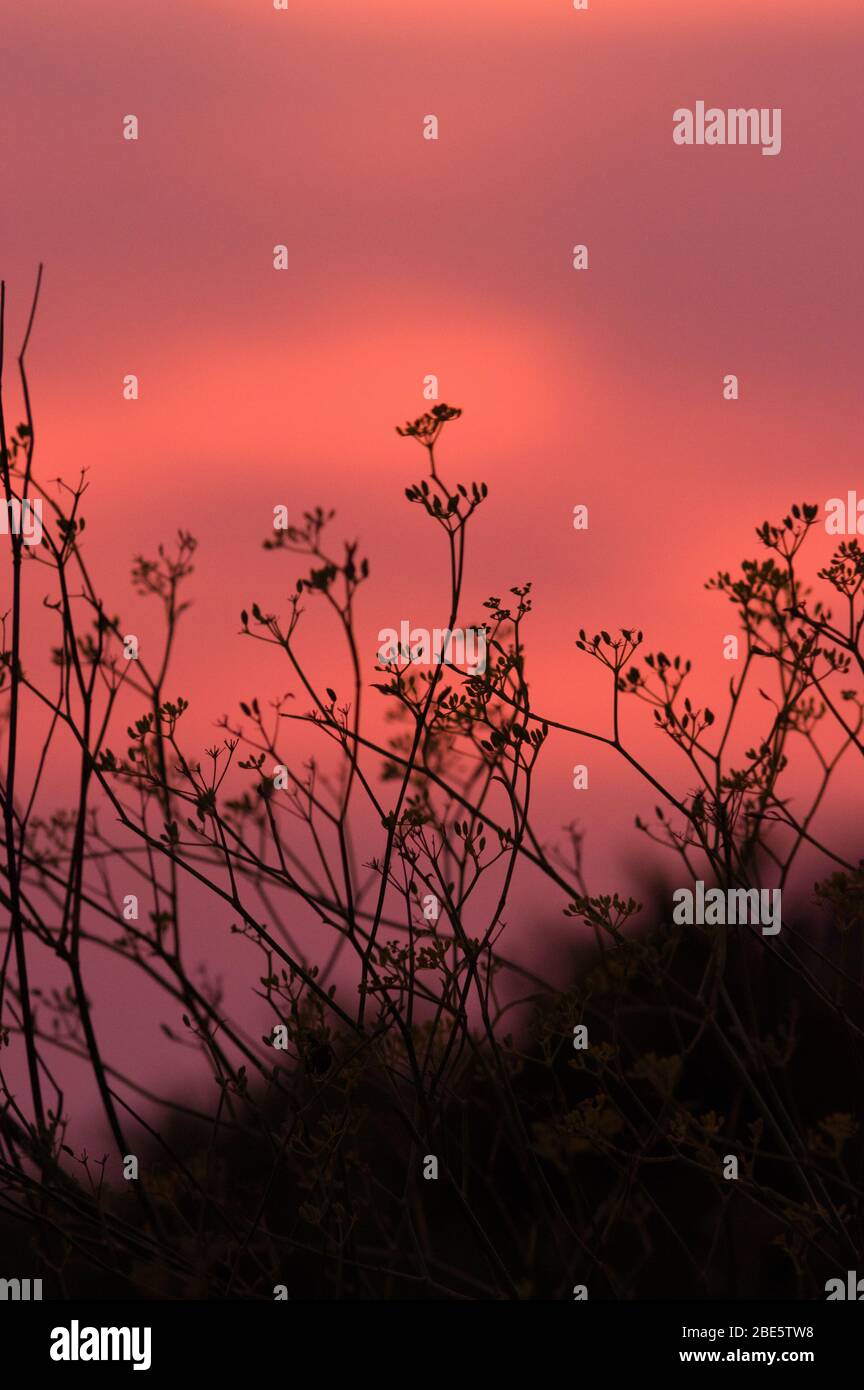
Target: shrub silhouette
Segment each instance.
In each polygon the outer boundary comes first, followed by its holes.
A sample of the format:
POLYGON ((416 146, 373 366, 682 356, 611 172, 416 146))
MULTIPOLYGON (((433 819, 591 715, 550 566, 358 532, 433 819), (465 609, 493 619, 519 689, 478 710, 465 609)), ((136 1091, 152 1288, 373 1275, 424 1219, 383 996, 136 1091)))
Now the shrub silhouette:
MULTIPOLYGON (((800 557, 818 510, 806 503, 756 532, 763 556, 709 582, 735 608, 744 653, 722 712, 691 698, 691 662, 646 649, 641 629, 574 634, 577 647, 608 672, 610 715, 605 733, 535 709, 526 668, 531 584, 485 602, 486 669, 416 668, 407 652, 379 664, 374 689, 392 712, 392 733, 382 741, 364 720, 366 694, 354 602, 371 569, 355 543, 331 546, 332 513, 319 508, 264 542, 305 566, 283 614, 251 601, 240 617, 240 638, 270 645, 294 682, 290 700, 244 699, 204 757, 184 744, 186 702, 168 684, 196 549, 188 532, 133 565, 133 586, 163 606, 166 640, 158 661, 124 659, 124 627, 90 582, 81 505, 85 485, 39 486, 25 362, 32 315, 19 360, 27 417, 11 436, 0 417, 6 505, 39 496, 46 518, 38 547, 10 534, 11 604, 3 621, 0 681, 4 725, 1 1050, 25 1068, 26 1089, 0 1071, 0 1208, 6 1246, 55 1296, 270 1298, 279 1284, 294 1298, 570 1298, 579 1284, 594 1298, 822 1296, 825 1279, 855 1265, 861 1248, 862 865, 817 839, 814 822, 841 760, 862 755, 862 555, 857 541, 843 542, 816 579, 842 603, 838 622, 800 578, 800 557), (669 896, 647 883, 643 899, 588 893, 576 833, 565 856, 545 849, 529 813, 537 766, 552 730, 605 744, 640 772, 656 811, 637 825, 672 852, 681 883, 785 888, 782 931, 675 925, 669 896), (213 1088, 207 1107, 150 1093, 105 1058, 87 972, 96 952, 108 950, 172 1005, 171 1039, 200 1053, 213 1088), (254 955, 250 983, 272 1026, 257 1039, 196 976, 184 947, 188 887, 207 896, 254 955), (528 865, 579 929, 571 963, 549 980, 508 958, 503 919, 515 874, 528 865), (52 1055, 71 1054, 94 1081, 114 1151, 98 1160, 66 1143, 70 1102, 54 1081, 52 1055), (303 665, 296 634, 316 604, 340 632, 354 677, 339 693, 303 665), (626 745, 623 702, 641 702, 680 757, 689 789, 673 787, 626 745), (52 689, 29 675, 26 584, 35 576, 57 620, 52 689), (63 739, 76 750, 80 789, 74 806, 51 806, 48 773, 63 739), (737 763, 730 752, 748 691, 766 685, 764 734, 737 763), (288 929, 297 903, 321 924, 332 947, 313 959, 288 929), (814 901, 789 902, 789 875, 805 850, 822 867, 814 901), (809 806, 789 793, 791 760, 807 747, 820 771, 809 806), (20 759, 22 721, 41 708, 50 728, 36 767, 20 759), (148 915, 126 921, 118 909, 131 874, 148 915), (354 846, 373 823, 379 847, 364 866, 354 846), (68 981, 47 991, 38 982, 47 959, 68 981), (285 749, 299 729, 309 753, 299 765, 285 749), (122 1158, 141 1158, 139 1179, 123 1183, 122 1158), (137 710, 124 735, 121 709, 132 699, 137 710), (336 963, 355 983, 336 987, 336 963)), ((460 625, 469 528, 489 495, 486 482, 446 483, 436 451, 460 411, 443 404, 398 431, 421 446, 425 472, 404 493, 440 533, 450 585, 442 629, 460 625)))

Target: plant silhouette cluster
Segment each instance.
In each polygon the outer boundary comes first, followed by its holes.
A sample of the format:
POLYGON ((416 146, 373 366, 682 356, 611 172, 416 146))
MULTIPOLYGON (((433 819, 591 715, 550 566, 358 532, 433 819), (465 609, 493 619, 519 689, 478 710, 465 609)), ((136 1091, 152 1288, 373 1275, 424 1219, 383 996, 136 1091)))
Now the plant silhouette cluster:
MULTIPOLYGON (((841 760, 861 759, 864 556, 857 541, 843 542, 809 588, 800 559, 818 509, 797 504, 780 524, 759 527, 760 557, 709 582, 735 611, 742 649, 722 711, 700 700, 689 660, 649 648, 643 630, 573 631, 572 640, 608 679, 609 717, 604 729, 581 728, 565 698, 557 712, 534 707, 526 654, 532 586, 524 582, 485 602, 486 671, 381 663, 371 693, 392 716, 387 737, 377 737, 365 712, 371 695, 357 636, 356 599, 371 570, 355 543, 331 544, 332 513, 318 508, 264 543, 301 571, 279 612, 251 599, 239 618, 239 640, 266 644, 291 693, 273 702, 245 694, 209 749, 190 748, 171 674, 197 549, 189 533, 133 564, 133 587, 162 608, 165 637, 158 655, 124 656, 124 624, 92 583, 85 552, 84 483, 39 485, 25 360, 32 316, 18 363, 27 419, 11 433, 0 414, 4 499, 43 498, 44 528, 38 547, 6 535, 0 666, 2 857, 0 867, 0 1230, 5 1248, 60 1296, 271 1298, 279 1285, 293 1298, 567 1299, 582 1284, 592 1298, 820 1296, 825 1279, 855 1266, 862 1247, 863 865, 820 839, 815 826, 841 760), (652 811, 636 823, 673 857, 678 883, 787 888, 799 858, 819 865, 814 893, 784 900, 783 928, 674 926, 668 894, 590 894, 578 832, 551 849, 531 817, 538 765, 552 742, 570 735, 606 747, 640 773, 652 811), (130 973, 173 1046, 201 1057, 209 1103, 153 1091, 106 1055, 94 975, 105 952, 130 973), (576 950, 563 980, 519 963, 507 948, 507 906, 517 873, 533 875, 541 896, 570 918, 576 950), (232 933, 262 1027, 255 1034, 197 969, 188 947, 189 891, 232 933), (305 665, 297 638, 310 614, 339 633, 353 678, 336 691, 305 665), (55 1079, 60 1054, 90 1078, 112 1147, 95 1159, 74 1137, 87 1122, 55 1079), (625 711, 641 705, 682 763, 676 780, 646 766, 627 743, 625 711), (56 624, 51 680, 34 677, 26 614, 35 594, 56 624), (734 751, 743 709, 753 687, 761 693, 762 735, 742 756, 734 751), (51 768, 74 751, 75 802, 53 805, 51 768), (23 727, 40 716, 48 730, 38 759, 22 758, 23 727), (809 805, 788 790, 799 764, 818 769, 809 805), (138 1179, 123 1181, 124 1156, 140 1156, 138 1179), (133 891, 141 916, 127 921, 120 907, 133 891), (728 1154, 738 1157, 738 1178, 723 1176, 728 1154), (296 930, 300 907, 317 930, 296 930)), ((441 404, 401 430, 423 471, 404 496, 427 516, 448 576, 443 628, 461 622, 468 535, 488 494, 486 482, 445 482, 438 450, 460 411, 441 404)))

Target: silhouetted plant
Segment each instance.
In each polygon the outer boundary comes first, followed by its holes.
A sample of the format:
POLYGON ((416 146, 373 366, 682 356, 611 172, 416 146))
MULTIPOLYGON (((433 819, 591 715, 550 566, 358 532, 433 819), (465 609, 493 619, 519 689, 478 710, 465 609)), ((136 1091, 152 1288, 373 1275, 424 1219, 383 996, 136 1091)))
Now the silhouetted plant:
MULTIPOLYGON (((85 560, 84 483, 38 488, 25 360, 32 316, 19 361, 27 418, 10 438, 0 414, 6 504, 40 493, 46 515, 40 546, 9 536, 12 585, 0 656, 4 720, 0 1048, 24 1061, 29 1089, 11 1086, 0 1066, 0 1210, 32 1243, 33 1266, 63 1293, 270 1298, 281 1284, 295 1297, 567 1298, 580 1283, 595 1297, 812 1295, 861 1250, 862 865, 819 840, 813 824, 841 758, 862 753, 862 550, 846 541, 816 577, 842 600, 840 622, 799 578, 799 557, 818 510, 806 504, 756 534, 770 554, 708 584, 734 606, 745 649, 723 713, 693 695, 691 662, 646 647, 642 629, 577 633, 576 646, 609 673, 610 719, 604 732, 534 708, 525 652, 532 586, 523 582, 485 603, 485 670, 443 662, 421 672, 406 654, 379 665, 373 687, 393 715, 389 738, 369 729, 354 603, 371 570, 356 543, 330 544, 331 512, 318 508, 263 543, 304 564, 284 612, 253 601, 240 615, 240 639, 268 645, 295 688, 270 704, 247 694, 204 755, 184 745, 185 698, 172 694, 171 668, 197 545, 188 533, 133 564, 133 587, 162 604, 165 641, 156 659, 125 660, 123 623, 96 593, 85 560), (680 882, 702 879, 725 888, 784 887, 804 849, 825 869, 812 902, 784 909, 782 932, 672 925, 668 898, 589 894, 575 831, 566 853, 547 846, 530 813, 537 766, 553 732, 605 744, 641 774, 657 806, 643 833, 673 853, 680 882), (104 1057, 87 971, 97 951, 107 951, 171 1003, 170 1040, 199 1053, 215 1086, 207 1108, 151 1092, 104 1057), (254 954, 250 982, 270 1029, 255 1039, 188 958, 188 888, 205 895, 254 954), (540 874, 550 902, 581 924, 568 979, 547 980, 505 951, 506 910, 516 874, 540 874), (70 1117, 51 1062, 57 1050, 78 1059, 94 1080, 114 1151, 96 1160, 66 1143, 70 1117), (297 637, 312 606, 336 626, 352 672, 349 690, 337 691, 304 664, 297 637), (627 744, 623 715, 631 699, 643 705, 683 762, 680 784, 644 766, 627 744), (23 585, 33 575, 57 623, 53 687, 30 676, 23 585), (78 797, 72 807, 52 806, 49 771, 64 739, 77 751, 78 797), (743 707, 755 682, 767 717, 761 737, 742 757, 732 752, 743 707), (796 747, 809 749, 820 774, 804 807, 786 789, 796 747), (35 767, 20 760, 22 719, 41 709, 48 726, 35 767), (145 922, 121 916, 121 880, 149 904, 145 922), (321 926, 310 952, 293 926, 297 903, 321 926), (142 1155, 138 1181, 122 1183, 122 1157, 142 1155), (67 982, 46 990, 39 982, 48 957, 67 982), (377 834, 377 849, 361 864, 357 846, 377 834), (738 1180, 723 1178, 726 1155, 739 1158, 738 1180), (302 760, 288 751, 301 731, 302 760)), ((441 405, 398 431, 424 446, 427 473, 404 491, 441 533, 449 582, 444 629, 452 632, 461 616, 469 525, 489 495, 486 482, 445 483, 435 453, 460 410, 441 405)))

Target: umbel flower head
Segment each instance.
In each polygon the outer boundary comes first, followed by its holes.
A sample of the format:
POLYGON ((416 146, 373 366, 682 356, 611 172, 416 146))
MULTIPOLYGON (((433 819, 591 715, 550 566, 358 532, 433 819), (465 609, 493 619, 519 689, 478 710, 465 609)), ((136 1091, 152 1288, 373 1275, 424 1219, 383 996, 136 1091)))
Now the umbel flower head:
POLYGON ((432 411, 425 414, 417 419, 412 423, 407 421, 404 427, 396 427, 397 433, 402 436, 409 436, 415 438, 425 447, 429 449, 433 447, 444 424, 451 420, 458 418, 463 411, 459 408, 450 407, 446 404, 442 403, 433 407, 432 411))

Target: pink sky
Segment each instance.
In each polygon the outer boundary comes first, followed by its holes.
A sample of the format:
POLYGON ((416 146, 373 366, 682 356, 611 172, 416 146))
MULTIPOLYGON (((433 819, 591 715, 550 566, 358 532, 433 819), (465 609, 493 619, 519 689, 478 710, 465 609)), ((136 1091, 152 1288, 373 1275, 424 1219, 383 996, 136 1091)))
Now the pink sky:
POLYGON ((857 72, 864 18, 850 3, 814 12, 809 4, 594 4, 584 13, 565 3, 293 3, 285 14, 261 3, 151 3, 141 8, 92 0, 74 7, 8 7, 2 113, 7 201, 0 238, 15 341, 40 257, 47 271, 30 362, 43 475, 90 470, 91 564, 146 634, 151 615, 124 592, 130 556, 185 526, 200 536, 199 569, 178 679, 203 723, 235 704, 238 660, 259 694, 276 690, 282 675, 234 637, 236 611, 253 597, 275 606, 290 586, 285 562, 259 550, 275 506, 335 505, 344 534, 359 536, 374 565, 362 615, 372 656, 378 629, 404 617, 434 625, 443 572, 411 571, 423 523, 401 498, 421 459, 391 426, 423 409, 422 378, 431 371, 465 415, 446 440, 448 472, 488 480, 491 498, 475 529, 467 593, 477 601, 533 578, 535 679, 549 709, 573 720, 586 672, 571 643, 577 627, 640 622, 659 644, 702 654, 705 683, 726 679, 718 659, 726 612, 700 581, 753 549, 752 524, 803 496, 821 501, 859 483, 862 184, 858 172, 857 72), (783 108, 783 151, 774 160, 742 148, 676 148, 671 139, 671 111, 698 101, 783 108), (720 383, 729 370, 741 377, 741 401, 723 402, 720 383), (132 111, 142 123, 137 144, 121 139, 121 117, 132 111), (571 531, 574 503, 590 505, 590 533, 571 531), (572 271, 570 247, 589 244, 590 271, 572 271), (140 375, 141 400, 122 401, 125 373, 140 375), (289 245, 289 271, 272 270, 272 246, 289 245), (440 140, 421 139, 425 114, 438 114, 440 140))
MULTIPOLYGON (((804 498, 820 502, 864 484, 860 463, 861 270, 860 71, 864 16, 859 3, 759 0, 594 0, 586 13, 561 0, 292 0, 284 14, 265 0, 160 0, 16 6, 6 2, 2 28, 4 79, 0 97, 5 192, 0 247, 15 343, 40 258, 47 269, 29 364, 43 477, 89 470, 90 561, 114 605, 149 640, 153 614, 128 594, 129 560, 185 526, 200 538, 193 608, 175 670, 203 744, 213 741, 212 721, 242 698, 274 696, 288 686, 285 670, 235 634, 243 605, 282 606, 296 571, 259 548, 278 502, 295 518, 315 503, 338 508, 334 535, 358 536, 373 570, 359 616, 371 670, 379 627, 443 624, 444 569, 415 567, 427 532, 402 490, 420 475, 421 453, 392 426, 423 411, 422 378, 437 373, 443 398, 466 411, 445 437, 445 476, 490 484, 471 547, 465 620, 478 619, 481 600, 532 578, 536 605, 528 636, 538 706, 576 724, 600 718, 593 673, 572 646, 578 627, 641 625, 656 647, 697 656, 701 691, 717 700, 728 675, 719 652, 728 614, 702 580, 756 551, 753 525, 804 498), (672 111, 696 104, 783 108, 783 152, 770 160, 751 148, 677 148, 672 141, 672 111), (590 271, 571 269, 573 244, 589 245, 590 271), (572 531, 572 507, 590 506, 590 531, 572 531), (723 402, 722 378, 737 373, 742 399, 723 402), (122 378, 139 375, 141 400, 122 400, 122 378), (289 271, 272 270, 274 244, 289 246, 289 271), (127 112, 140 119, 138 143, 121 139, 127 112), (422 139, 423 116, 438 115, 440 140, 422 139)), ((546 759, 539 829, 549 838, 574 815, 586 824, 589 879, 597 892, 617 885, 638 845, 631 823, 652 799, 613 759, 560 743, 546 759), (592 762, 591 810, 569 788, 573 762, 592 762)), ((648 721, 635 706, 630 717, 637 745, 654 749, 648 721)), ((330 636, 316 627, 309 651, 326 660, 330 636)))

